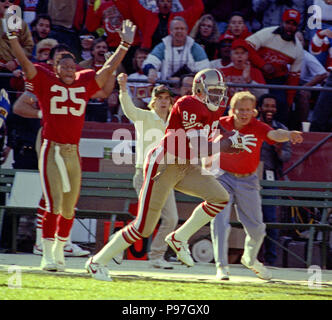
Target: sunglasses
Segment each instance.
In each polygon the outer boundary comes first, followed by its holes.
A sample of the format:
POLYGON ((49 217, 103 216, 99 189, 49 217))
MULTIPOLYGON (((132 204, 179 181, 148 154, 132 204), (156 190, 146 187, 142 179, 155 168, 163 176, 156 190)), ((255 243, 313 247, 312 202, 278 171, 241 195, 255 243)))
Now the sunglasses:
POLYGON ((0 0, 1 3, 4 3, 8 1, 8 2, 13 3, 16 1, 14 0, 0 0))
POLYGON ((80 35, 80 40, 88 40, 86 39, 90 40, 94 40, 96 38, 92 35, 82 35, 81 37, 80 35))

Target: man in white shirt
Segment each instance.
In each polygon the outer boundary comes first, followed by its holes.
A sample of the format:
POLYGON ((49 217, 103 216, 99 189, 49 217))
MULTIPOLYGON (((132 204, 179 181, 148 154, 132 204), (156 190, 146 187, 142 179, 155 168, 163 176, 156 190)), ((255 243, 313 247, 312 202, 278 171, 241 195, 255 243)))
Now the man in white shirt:
MULTIPOLYGON (((315 56, 310 53, 306 50, 303 50, 303 59, 301 68, 300 81, 300 85, 307 87, 311 87, 320 85, 328 77, 328 73, 324 67, 315 56)), ((307 122, 310 118, 309 114, 310 112, 310 101, 312 98, 317 99, 318 93, 313 91, 307 90, 298 90, 295 100, 295 111, 291 116, 289 126, 291 129, 302 130, 301 122, 307 122)), ((305 44, 302 32, 297 32, 296 36, 300 41, 304 47, 305 44)))

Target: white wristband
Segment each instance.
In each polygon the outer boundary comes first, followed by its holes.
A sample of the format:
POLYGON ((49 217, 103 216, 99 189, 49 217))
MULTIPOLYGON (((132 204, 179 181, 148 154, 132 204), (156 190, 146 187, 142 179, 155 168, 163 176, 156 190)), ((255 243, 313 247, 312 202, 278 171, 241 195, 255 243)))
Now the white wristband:
POLYGON ((42 111, 40 110, 38 110, 37 114, 37 118, 42 119, 42 111))
POLYGON ((120 44, 119 47, 120 48, 126 51, 128 51, 128 48, 120 44))

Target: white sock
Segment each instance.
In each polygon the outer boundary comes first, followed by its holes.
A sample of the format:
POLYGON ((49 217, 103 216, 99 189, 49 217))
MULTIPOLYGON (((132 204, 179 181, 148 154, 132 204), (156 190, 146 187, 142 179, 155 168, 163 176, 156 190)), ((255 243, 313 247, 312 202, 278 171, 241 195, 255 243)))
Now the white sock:
POLYGON ((180 227, 175 231, 175 237, 177 240, 186 241, 195 233, 202 227, 213 219, 213 217, 212 217, 205 212, 201 205, 198 205, 194 210, 192 214, 186 222, 180 227))
POLYGON ((43 253, 43 258, 47 261, 51 263, 54 262, 53 255, 53 253, 54 239, 42 238, 41 243, 42 243, 43 253))
POLYGON ((110 260, 117 255, 130 246, 131 244, 126 241, 122 235, 122 230, 116 232, 112 238, 110 240, 93 258, 93 262, 95 262, 103 265, 107 265, 110 260))
POLYGON ((37 246, 41 246, 42 244, 42 229, 38 227, 36 229, 36 238, 35 243, 37 246))
POLYGON ((53 251, 53 255, 56 263, 59 263, 64 264, 64 247, 66 243, 67 239, 68 238, 62 238, 58 236, 57 235, 54 242, 53 251))

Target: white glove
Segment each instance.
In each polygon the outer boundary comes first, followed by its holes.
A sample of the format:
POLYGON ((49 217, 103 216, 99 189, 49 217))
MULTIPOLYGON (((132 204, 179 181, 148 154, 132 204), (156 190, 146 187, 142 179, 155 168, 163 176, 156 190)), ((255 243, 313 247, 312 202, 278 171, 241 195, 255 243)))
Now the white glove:
POLYGON ((247 147, 250 146, 254 146, 255 148, 256 144, 255 141, 257 141, 257 139, 253 134, 249 134, 241 136, 237 130, 233 130, 234 132, 234 134, 228 138, 231 140, 232 144, 231 148, 242 149, 250 153, 252 153, 252 150, 247 147))
POLYGON ((136 29, 136 25, 135 25, 128 19, 122 21, 122 29, 118 31, 121 39, 124 42, 131 45, 134 39, 136 29))
POLYGON ((11 6, 5 11, 4 18, 1 19, 2 21, 3 30, 6 34, 8 39, 16 39, 19 33, 22 28, 22 23, 20 7, 16 6, 11 6))

